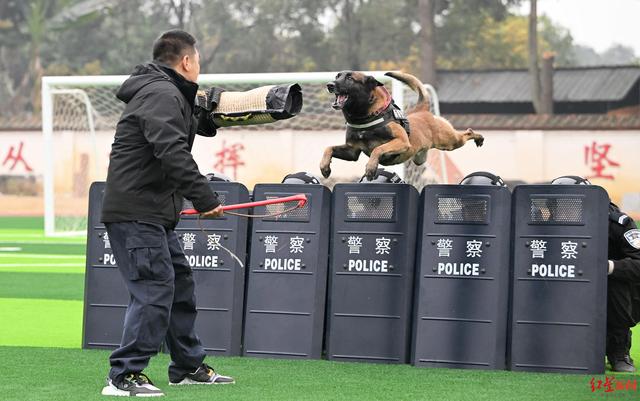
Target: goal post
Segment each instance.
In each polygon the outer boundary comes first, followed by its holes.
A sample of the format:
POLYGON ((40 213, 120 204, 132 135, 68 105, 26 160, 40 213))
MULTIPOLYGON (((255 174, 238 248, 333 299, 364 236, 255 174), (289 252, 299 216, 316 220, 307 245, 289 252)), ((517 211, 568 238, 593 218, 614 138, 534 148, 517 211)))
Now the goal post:
MULTIPOLYGON (((45 236, 80 235, 86 232, 87 216, 87 198, 90 182, 106 180, 108 157, 116 125, 125 105, 114 96, 117 90, 129 75, 107 76, 50 76, 42 78, 42 127, 45 167, 43 173, 44 214, 45 236)), ((303 87, 303 110, 294 118, 263 125, 224 128, 225 134, 233 135, 235 129, 254 131, 288 132, 311 131, 344 132, 345 125, 342 114, 330 108, 333 96, 326 89, 326 83, 336 78, 336 72, 309 72, 301 73, 213 74, 200 74, 199 83, 202 87, 218 86, 231 91, 243 91, 264 85, 298 83, 303 87)), ((427 182, 447 182, 441 178, 446 171, 441 167, 416 166, 410 162, 403 165, 384 167, 396 172, 420 190, 427 182)), ((390 87, 395 102, 401 107, 415 95, 406 85, 385 75, 383 71, 365 71, 366 75, 371 75, 390 87)), ((432 106, 436 115, 438 104, 436 91, 431 88, 432 106)), ((331 140, 321 146, 336 145, 331 140)), ((361 175, 359 168, 353 173, 361 175)), ((309 171, 318 175, 320 171, 309 171)))
MULTIPOLYGON (((427 163, 419 166, 415 165, 411 160, 404 163, 404 180, 413 185, 420 191, 426 185, 434 183, 450 183, 447 168, 447 158, 442 151, 436 149, 432 149, 428 151, 427 163)), ((435 116, 440 116, 439 98, 437 92, 433 86, 425 83, 425 87, 430 97, 430 110, 435 116)), ((399 90, 401 97, 404 93, 404 90, 399 90)), ((417 95, 413 94, 411 95, 417 99, 417 95)), ((394 93, 394 100, 396 96, 394 93)))

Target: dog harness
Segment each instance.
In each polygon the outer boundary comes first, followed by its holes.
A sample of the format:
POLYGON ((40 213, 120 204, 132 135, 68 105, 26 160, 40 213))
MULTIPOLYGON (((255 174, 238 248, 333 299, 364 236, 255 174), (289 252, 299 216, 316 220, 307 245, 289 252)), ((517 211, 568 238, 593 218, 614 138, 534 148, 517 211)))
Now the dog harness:
POLYGON ((370 115, 362 119, 347 121, 346 124, 352 131, 364 131, 371 130, 385 126, 392 122, 397 122, 404 128, 408 136, 410 133, 410 125, 406 116, 400 107, 396 105, 392 98, 385 89, 387 96, 387 101, 384 107, 370 115))

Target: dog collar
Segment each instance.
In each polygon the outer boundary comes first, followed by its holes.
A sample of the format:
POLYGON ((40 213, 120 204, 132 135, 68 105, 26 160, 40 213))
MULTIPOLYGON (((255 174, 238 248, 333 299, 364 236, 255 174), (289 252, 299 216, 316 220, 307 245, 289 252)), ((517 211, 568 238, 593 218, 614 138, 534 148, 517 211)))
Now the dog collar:
POLYGON ((374 120, 367 123, 361 124, 353 124, 348 122, 345 124, 349 127, 358 129, 362 129, 369 128, 376 125, 384 123, 385 121, 384 117, 380 117, 380 118, 374 120))

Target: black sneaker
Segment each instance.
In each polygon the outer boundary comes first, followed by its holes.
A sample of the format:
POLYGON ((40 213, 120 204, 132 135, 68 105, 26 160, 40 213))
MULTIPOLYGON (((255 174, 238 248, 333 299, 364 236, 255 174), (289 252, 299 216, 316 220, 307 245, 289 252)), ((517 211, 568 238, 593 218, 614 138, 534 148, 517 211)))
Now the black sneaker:
POLYGON ((636 371, 633 361, 628 354, 622 358, 618 358, 610 359, 609 362, 611 366, 612 371, 619 372, 623 372, 632 373, 636 371))
POLYGON ((180 385, 203 384, 234 384, 235 380, 231 377, 221 375, 215 372, 213 368, 204 363, 193 373, 190 373, 185 376, 179 381, 170 381, 169 385, 180 385))
POLYGON ((164 396, 164 393, 156 387, 153 384, 145 374, 141 373, 132 373, 125 376, 121 383, 115 383, 110 379, 107 380, 107 384, 102 391, 102 395, 113 396, 151 397, 164 396))

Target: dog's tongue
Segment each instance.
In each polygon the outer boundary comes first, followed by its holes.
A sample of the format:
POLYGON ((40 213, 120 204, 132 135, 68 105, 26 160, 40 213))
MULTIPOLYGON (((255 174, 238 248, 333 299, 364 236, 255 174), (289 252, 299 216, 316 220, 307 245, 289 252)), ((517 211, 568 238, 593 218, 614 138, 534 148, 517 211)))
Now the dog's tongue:
POLYGON ((347 95, 336 95, 335 101, 334 102, 332 106, 335 109, 342 109, 348 97, 347 95))

